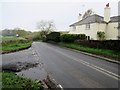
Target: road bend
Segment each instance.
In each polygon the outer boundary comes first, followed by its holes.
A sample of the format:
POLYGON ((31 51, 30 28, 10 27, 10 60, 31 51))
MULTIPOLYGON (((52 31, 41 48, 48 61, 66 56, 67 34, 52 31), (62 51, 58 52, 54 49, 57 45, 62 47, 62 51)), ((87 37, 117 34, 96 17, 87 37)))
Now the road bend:
POLYGON ((118 85, 120 76, 118 74, 118 64, 113 63, 97 58, 82 54, 83 53, 77 52, 69 49, 58 47, 60 46, 50 44, 48 43, 38 42, 34 42, 32 46, 36 52, 38 56, 44 65, 44 67, 50 76, 52 77, 59 83, 64 87, 62 88, 116 88, 120 87, 118 85))

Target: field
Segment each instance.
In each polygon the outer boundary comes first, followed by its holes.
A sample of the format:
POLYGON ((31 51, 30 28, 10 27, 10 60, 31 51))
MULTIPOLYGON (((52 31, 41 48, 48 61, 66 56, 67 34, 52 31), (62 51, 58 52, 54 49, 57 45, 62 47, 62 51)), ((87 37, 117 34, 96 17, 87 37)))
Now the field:
POLYGON ((8 36, 6 37, 1 37, 0 39, 2 42, 0 46, 0 50, 2 53, 9 52, 18 51, 24 49, 25 49, 31 46, 32 42, 22 37, 16 37, 8 36))
POLYGON ((6 36, 4 37, 0 37, 0 40, 4 40, 2 41, 7 40, 24 40, 26 38, 20 37, 10 36, 6 36))

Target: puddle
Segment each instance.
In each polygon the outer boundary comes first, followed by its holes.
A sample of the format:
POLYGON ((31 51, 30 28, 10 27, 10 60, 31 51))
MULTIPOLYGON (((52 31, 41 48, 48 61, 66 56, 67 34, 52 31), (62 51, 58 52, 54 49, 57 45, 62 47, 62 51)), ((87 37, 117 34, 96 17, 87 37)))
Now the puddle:
POLYGON ((26 78, 29 78, 33 80, 41 80, 41 81, 45 79, 46 79, 47 75, 47 73, 41 65, 40 64, 36 66, 38 67, 31 68, 26 70, 24 70, 15 74, 22 76, 26 78))

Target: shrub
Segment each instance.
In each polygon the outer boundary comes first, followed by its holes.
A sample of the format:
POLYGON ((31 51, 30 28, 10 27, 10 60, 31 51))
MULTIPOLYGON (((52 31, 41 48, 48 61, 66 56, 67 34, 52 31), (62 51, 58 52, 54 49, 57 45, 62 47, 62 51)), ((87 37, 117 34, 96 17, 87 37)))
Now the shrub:
POLYGON ((40 32, 32 32, 32 33, 26 36, 25 37, 25 38, 30 40, 35 41, 41 40, 41 37, 40 32))
POLYGON ((104 40, 105 36, 105 32, 98 31, 97 34, 98 39, 100 40, 104 40))
POLYGON ((49 41, 61 42, 60 41, 60 32, 52 32, 46 36, 46 40, 49 41))
POLYGON ((60 36, 60 40, 63 42, 70 42, 68 43, 73 42, 74 42, 74 41, 79 39, 80 40, 85 40, 86 39, 86 35, 84 34, 64 34, 60 36))
POLYGON ((120 51, 120 41, 118 40, 102 40, 104 41, 98 40, 76 40, 75 43, 85 46, 92 47, 90 48, 95 48, 108 49, 113 50, 120 51))
POLYGON ((42 38, 41 38, 43 42, 46 42, 47 41, 46 36, 42 36, 42 38))
POLYGON ((14 40, 3 40, 1 44, 1 45, 12 44, 22 43, 26 43, 31 42, 30 40, 26 39, 18 39, 14 40))

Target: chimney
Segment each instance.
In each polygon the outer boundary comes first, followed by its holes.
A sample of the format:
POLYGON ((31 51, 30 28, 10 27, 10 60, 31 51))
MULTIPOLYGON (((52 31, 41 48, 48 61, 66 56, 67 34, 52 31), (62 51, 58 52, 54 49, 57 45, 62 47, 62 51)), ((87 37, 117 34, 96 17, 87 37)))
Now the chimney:
POLYGON ((78 20, 78 21, 82 20, 82 14, 79 13, 78 20))
POLYGON ((109 3, 105 5, 107 6, 104 8, 104 21, 108 23, 110 20, 110 10, 109 3))

